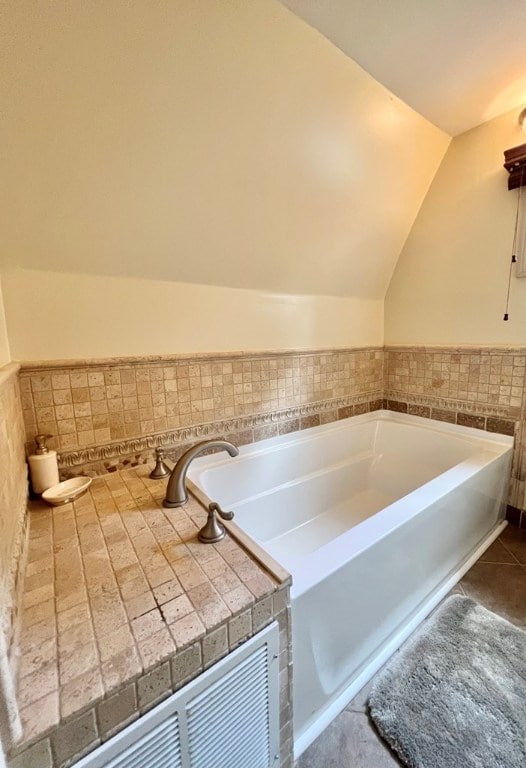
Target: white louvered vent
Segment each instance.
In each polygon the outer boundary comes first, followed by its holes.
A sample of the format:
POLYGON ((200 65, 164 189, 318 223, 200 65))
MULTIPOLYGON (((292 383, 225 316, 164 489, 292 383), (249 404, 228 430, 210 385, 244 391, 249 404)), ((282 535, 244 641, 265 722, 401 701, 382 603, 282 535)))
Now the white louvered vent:
POLYGON ((279 723, 278 718, 279 696, 278 671, 279 635, 278 626, 275 622, 227 656, 176 693, 76 764, 74 768, 279 768, 279 723))
POLYGON ((217 768, 223 766, 230 768, 266 768, 271 764, 269 732, 270 707, 268 678, 268 657, 264 646, 190 702, 186 708, 190 764, 194 768, 217 768))
POLYGON ((180 748, 180 739, 177 718, 172 716, 137 742, 129 747, 120 755, 106 764, 106 768, 147 768, 182 768, 180 748))

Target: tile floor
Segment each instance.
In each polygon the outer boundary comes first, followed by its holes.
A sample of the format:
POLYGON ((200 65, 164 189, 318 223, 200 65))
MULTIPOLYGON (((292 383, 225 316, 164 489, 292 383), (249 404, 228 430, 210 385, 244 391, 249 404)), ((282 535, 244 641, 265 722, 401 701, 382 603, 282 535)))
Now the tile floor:
MULTIPOLYGON (((526 531, 509 526, 465 575, 454 590, 474 599, 518 626, 526 629, 526 531)), ((378 736, 367 714, 367 701, 371 683, 369 683, 296 762, 295 768, 394 768, 402 765, 378 736)))

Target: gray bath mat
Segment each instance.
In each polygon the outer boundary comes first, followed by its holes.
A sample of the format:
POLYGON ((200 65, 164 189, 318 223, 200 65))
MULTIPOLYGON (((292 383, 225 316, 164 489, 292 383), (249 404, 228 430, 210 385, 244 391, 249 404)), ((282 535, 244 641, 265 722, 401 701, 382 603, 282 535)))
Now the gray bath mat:
POLYGON ((410 768, 526 768, 526 633, 467 598, 453 595, 446 600, 422 628, 387 665, 374 682, 369 702, 371 716, 381 735, 410 768))

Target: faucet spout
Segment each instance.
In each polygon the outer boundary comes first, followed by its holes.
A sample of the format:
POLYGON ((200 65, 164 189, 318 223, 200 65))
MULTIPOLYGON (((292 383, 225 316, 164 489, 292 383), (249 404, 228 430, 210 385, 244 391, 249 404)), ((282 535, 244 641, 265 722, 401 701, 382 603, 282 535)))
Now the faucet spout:
POLYGON ((228 441, 219 440, 208 440, 199 443, 187 450, 179 459, 172 470, 168 483, 166 491, 166 496, 163 502, 163 507, 170 508, 182 506, 188 501, 188 493, 186 487, 186 475, 192 460, 207 450, 213 448, 219 448, 228 452, 230 456, 235 457, 239 452, 238 448, 228 441))

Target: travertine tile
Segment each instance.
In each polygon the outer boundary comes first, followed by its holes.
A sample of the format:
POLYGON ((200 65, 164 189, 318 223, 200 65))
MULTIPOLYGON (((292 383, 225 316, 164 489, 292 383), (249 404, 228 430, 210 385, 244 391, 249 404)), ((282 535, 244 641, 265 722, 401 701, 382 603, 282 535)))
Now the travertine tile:
POLYGON ((252 619, 254 632, 258 631, 265 626, 271 621, 273 614, 273 601, 272 596, 268 596, 257 601, 252 608, 252 619))
POLYGON ((62 718, 65 719, 91 705, 103 697, 104 692, 101 673, 99 667, 89 670, 74 678, 60 687, 60 713, 62 718))
POLYGON ((195 643, 189 646, 172 658, 171 664, 172 674, 172 679, 174 690, 179 687, 202 671, 203 667, 202 653, 201 648, 201 643, 195 643))
POLYGON ((116 694, 99 703, 97 707, 97 715, 98 727, 100 736, 103 741, 115 734, 120 729, 139 717, 138 708, 136 685, 132 684, 127 686, 116 694))
POLYGON ((57 664, 54 657, 52 661, 42 664, 29 673, 22 677, 19 681, 17 692, 17 701, 20 708, 24 708, 30 705, 39 699, 58 690, 59 685, 57 664))
POLYGON ((23 633, 20 639, 20 650, 23 655, 29 653, 34 650, 39 648, 44 642, 56 636, 56 620, 54 614, 43 620, 28 627, 23 633))
POLYGON ((163 617, 159 609, 157 608, 143 615, 138 617, 132 621, 131 625, 134 636, 137 641, 141 641, 159 631, 164 627, 164 622, 163 617))
MULTIPOLYGON (((72 370, 58 369, 49 379, 37 369, 22 372, 21 382, 30 384, 24 392, 27 427, 42 429, 51 417, 58 420, 59 447, 62 451, 86 445, 95 440, 116 441, 126 436, 137 437, 171 428, 186 427, 208 422, 271 411, 344 396, 362 396, 382 390, 383 354, 379 349, 350 350, 314 354, 307 352, 249 356, 240 364, 234 357, 227 362, 186 364, 184 360, 151 363, 149 379, 141 378, 144 365, 141 361, 114 366, 115 382, 110 383, 105 366, 85 364, 72 370), (92 416, 107 413, 112 417, 104 426, 95 426, 92 416), (211 366, 230 367, 230 373, 207 373, 211 366), (122 383, 122 376, 135 378, 128 382, 122 383), (166 371, 173 371, 173 378, 167 378, 166 371), (69 380, 71 386, 58 389, 69 380), (192 370, 197 375, 185 375, 192 370), (241 364, 240 371, 233 369, 241 364)), ((278 425, 263 426, 237 431, 236 438, 241 443, 269 436, 269 430, 278 425)), ((303 427, 322 421, 322 414, 302 414, 303 427)), ((300 426, 300 418, 290 420, 284 429, 300 426)))
POLYGON ((222 626, 211 632, 207 633, 202 642, 203 660, 203 664, 205 668, 212 664, 227 653, 229 649, 228 640, 228 632, 226 626, 222 626))
POLYGON ((37 737, 42 736, 59 724, 59 696, 57 690, 43 697, 38 699, 32 704, 20 710, 20 715, 22 723, 24 741, 29 742, 37 737))
POLYGON ((149 591, 131 598, 125 602, 125 608, 128 618, 130 621, 152 610, 156 607, 156 602, 153 593, 149 591))
POLYGON ((172 692, 171 681, 170 666, 169 662, 166 662, 155 669, 139 678, 137 682, 138 701, 140 710, 143 711, 150 708, 172 692))
POLYGON ((144 670, 148 672, 154 665, 174 654, 176 649, 175 643, 167 627, 165 627, 144 639, 138 643, 139 652, 144 670))
POLYGON ((31 649, 21 655, 19 666, 19 675, 21 679, 36 673, 44 666, 46 666, 50 663, 56 663, 57 651, 55 636, 51 636, 37 644, 32 644, 31 649))
POLYGON ((233 615, 244 608, 254 602, 254 597, 244 585, 242 585, 221 595, 223 596, 221 597, 233 615))
POLYGON ((61 686, 64 685, 85 672, 98 666, 99 662, 96 645, 92 642, 84 644, 78 648, 63 654, 59 652, 59 673, 61 686))
POLYGON ((95 747, 100 742, 97 729, 94 710, 90 710, 81 716, 62 725, 52 734, 51 741, 53 752, 55 756, 57 765, 61 766, 67 761, 73 758, 78 758, 95 747))
POLYGON ((231 649, 251 635, 252 631, 252 614, 250 609, 241 613, 229 621, 228 626, 228 635, 229 645, 231 649))
POLYGON ((132 652, 135 648, 135 641, 129 625, 124 624, 98 638, 98 644, 99 654, 101 662, 105 662, 117 655, 121 653, 132 652))
POLYGON ((172 600, 182 594, 183 590, 178 580, 175 577, 174 579, 154 588, 153 592, 155 599, 159 606, 172 600))
POLYGON ((84 602, 72 607, 57 614, 57 623, 59 633, 66 632, 76 625, 91 622, 91 615, 88 603, 84 602))
POLYGON ((137 652, 134 648, 133 652, 128 650, 117 654, 101 664, 101 668, 104 687, 106 694, 111 694, 128 682, 136 678, 142 670, 142 666, 137 652))
POLYGON ((53 768, 50 740, 45 739, 26 750, 20 755, 9 760, 8 764, 8 768, 53 768))
POLYGON ((193 643, 204 635, 206 630, 202 622, 195 611, 171 624, 169 628, 178 650, 183 648, 193 643))
POLYGON ((192 604, 186 594, 183 594, 163 604, 161 608, 162 613, 167 624, 171 624, 191 612, 192 612, 193 608, 192 604))
POLYGON ((30 607, 23 611, 22 622, 25 627, 29 627, 34 624, 39 623, 48 618, 54 616, 55 612, 55 604, 53 598, 46 601, 30 607))

